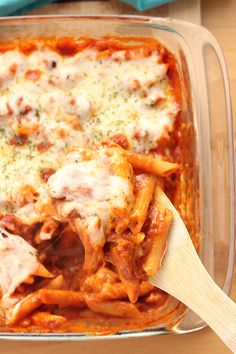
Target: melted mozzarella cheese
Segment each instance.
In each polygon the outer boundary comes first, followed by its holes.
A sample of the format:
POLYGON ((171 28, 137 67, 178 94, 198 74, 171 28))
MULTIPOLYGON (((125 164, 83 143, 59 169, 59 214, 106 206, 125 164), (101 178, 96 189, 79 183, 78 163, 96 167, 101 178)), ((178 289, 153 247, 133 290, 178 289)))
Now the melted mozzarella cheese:
POLYGON ((59 199, 65 198, 66 201, 72 201, 77 203, 77 209, 81 217, 88 217, 97 214, 104 220, 107 220, 109 214, 112 208, 124 208, 126 198, 131 194, 129 182, 126 178, 110 174, 109 169, 109 165, 100 160, 90 160, 92 161, 81 162, 67 165, 61 168, 53 175, 49 178, 48 185, 49 194, 52 198, 59 199))
POLYGON ((129 210, 133 199, 133 195, 132 186, 130 182, 130 178, 118 176, 112 173, 112 159, 101 153, 97 152, 98 157, 93 160, 85 161, 69 164, 61 168, 48 179, 48 193, 53 200, 60 200, 57 204, 57 208, 59 219, 66 219, 71 213, 75 211, 81 221, 79 227, 85 229, 93 244, 104 244, 105 240, 104 232, 106 225, 114 214, 114 210, 121 209, 129 210))
POLYGON ((147 152, 158 145, 158 140, 165 134, 173 129, 173 124, 178 108, 172 93, 166 73, 167 68, 166 64, 158 64, 159 58, 157 53, 153 53, 149 57, 133 56, 131 60, 125 60, 125 51, 118 51, 110 57, 106 57, 100 60, 96 59, 97 51, 88 48, 72 57, 63 57, 48 48, 41 48, 26 56, 16 50, 9 51, 0 54, 0 157, 0 204, 9 211, 15 211, 21 206, 17 198, 21 185, 33 185, 39 194, 43 192, 45 185, 40 176, 40 172, 45 168, 51 168, 57 171, 65 162, 66 149, 71 145, 89 146, 105 138, 120 133, 127 136, 133 149, 139 152, 147 152), (11 144, 15 137, 25 133, 30 137, 23 146, 15 146, 11 144), (164 97, 165 101, 160 105, 152 105, 153 100, 164 97), (49 147, 43 152, 38 148, 46 143, 49 147))
POLYGON ((65 111, 68 113, 76 115, 81 122, 82 123, 90 118, 91 114, 91 104, 87 98, 81 95, 77 96, 75 95, 71 95, 65 103, 65 111))
POLYGON ((0 291, 2 295, 2 302, 10 297, 9 296, 13 294, 16 288, 38 269, 38 265, 36 254, 36 250, 30 245, 21 237, 17 235, 13 235, 1 228, 0 229, 0 291))

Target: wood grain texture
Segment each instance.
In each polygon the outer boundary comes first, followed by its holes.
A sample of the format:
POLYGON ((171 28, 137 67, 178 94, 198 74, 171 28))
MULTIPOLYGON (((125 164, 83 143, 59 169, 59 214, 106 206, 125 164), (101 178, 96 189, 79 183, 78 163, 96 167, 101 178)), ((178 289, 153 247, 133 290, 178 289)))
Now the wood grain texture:
MULTIPOLYGON (((236 129, 236 20, 236 0, 208 0, 206 1, 202 1, 202 21, 203 25, 209 29, 215 36, 219 42, 223 50, 228 68, 229 77, 230 79, 231 93, 233 108, 234 125, 236 129)), ((236 133, 235 135, 235 142, 236 140, 236 133)))
MULTIPOLYGON (((202 331, 186 335, 176 335, 160 336, 120 341, 116 340, 103 342, 104 341, 88 342, 49 343, 37 342, 33 343, 25 342, 0 342, 0 354, 49 354, 53 353, 62 354, 76 354, 80 353, 87 354, 118 354, 122 353, 135 354, 200 354, 229 354, 230 352, 212 331, 208 327, 202 331)), ((236 25, 235 21, 236 7, 236 0, 202 0, 202 24, 208 28, 216 37, 223 48, 228 66, 232 93, 234 116, 236 119, 236 25)), ((113 0, 98 7, 97 1, 86 1, 79 3, 53 4, 34 11, 34 14, 73 13, 124 13, 135 14, 139 13, 127 5, 118 3, 116 0, 113 0)), ((198 23, 199 13, 199 0, 179 0, 179 4, 166 5, 154 10, 147 11, 141 14, 156 16, 171 16, 176 18, 185 12, 185 8, 176 10, 180 3, 190 6, 191 10, 182 19, 188 20, 198 23), (174 10, 175 8, 176 13, 169 13, 174 10), (194 15, 197 20, 192 19, 194 15), (197 11, 195 5, 198 4, 197 11)), ((236 302, 236 278, 235 276, 232 293, 232 297, 236 302)))
POLYGON ((129 5, 117 0, 92 1, 86 0, 88 1, 70 2, 65 2, 47 5, 39 9, 35 10, 30 14, 75 14, 127 14, 146 15, 150 16, 171 17, 193 22, 200 23, 201 21, 200 0, 183 0, 155 8, 141 13, 133 8, 129 5))
POLYGON ((36 342, 32 343, 28 342, 22 342, 18 343, 14 342, 1 342, 0 345, 1 354, 50 354, 54 353, 59 354, 112 354, 119 354, 123 353, 128 354, 206 354, 230 354, 230 352, 221 342, 216 335, 212 335, 212 331, 207 328, 199 332, 186 335, 170 335, 124 340, 97 341, 91 342, 46 343, 42 342, 36 342))
POLYGON ((197 24, 201 24, 201 0, 196 0, 192 1, 186 0, 181 0, 183 1, 178 1, 171 3, 168 5, 169 11, 169 16, 174 18, 183 20, 196 23, 197 24))

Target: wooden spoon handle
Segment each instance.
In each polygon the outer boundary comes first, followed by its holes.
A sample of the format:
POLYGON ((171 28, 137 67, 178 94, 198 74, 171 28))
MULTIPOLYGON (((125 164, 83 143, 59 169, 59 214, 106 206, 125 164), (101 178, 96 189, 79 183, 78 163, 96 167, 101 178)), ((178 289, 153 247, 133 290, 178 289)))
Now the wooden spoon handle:
POLYGON ((236 354, 236 305, 215 283, 211 278, 203 266, 198 260, 198 256, 191 256, 191 262, 189 262, 189 253, 186 262, 181 267, 180 277, 176 275, 177 272, 173 274, 165 271, 165 281, 158 279, 158 274, 151 278, 151 282, 153 285, 157 285, 167 292, 180 300, 196 313, 214 330, 227 346, 236 354))
POLYGON ((177 298, 191 309, 203 319, 218 335, 227 346, 236 354, 236 304, 217 286, 208 273, 201 262, 197 254, 184 224, 176 210, 164 194, 159 202, 169 207, 174 214, 174 220, 169 235, 169 242, 162 266, 159 272, 149 279, 151 283, 177 298))

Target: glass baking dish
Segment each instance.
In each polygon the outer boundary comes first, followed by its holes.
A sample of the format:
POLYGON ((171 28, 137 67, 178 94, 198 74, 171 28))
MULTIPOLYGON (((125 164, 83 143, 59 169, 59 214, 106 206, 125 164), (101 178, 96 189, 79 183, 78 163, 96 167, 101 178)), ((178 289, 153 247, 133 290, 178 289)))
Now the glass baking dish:
MULTIPOLYGON (((72 36, 76 37, 83 36, 97 37, 108 34, 122 36, 155 37, 167 47, 176 57, 178 64, 181 81, 182 97, 183 173, 181 179, 181 195, 180 210, 204 265, 220 287, 229 295, 232 283, 234 260, 234 177, 233 136, 232 117, 229 85, 226 66, 222 52, 215 38, 205 28, 189 23, 170 19, 130 16, 115 16, 52 16, 0 18, 0 35, 2 41, 43 36, 72 36)), ((127 331, 109 336, 89 336, 74 333, 36 334, 17 334, 1 332, 0 339, 33 340, 81 340, 122 338, 153 335, 165 333, 185 333, 197 330, 205 326, 204 322, 188 309, 166 323, 160 323, 156 327, 140 331, 127 331)))

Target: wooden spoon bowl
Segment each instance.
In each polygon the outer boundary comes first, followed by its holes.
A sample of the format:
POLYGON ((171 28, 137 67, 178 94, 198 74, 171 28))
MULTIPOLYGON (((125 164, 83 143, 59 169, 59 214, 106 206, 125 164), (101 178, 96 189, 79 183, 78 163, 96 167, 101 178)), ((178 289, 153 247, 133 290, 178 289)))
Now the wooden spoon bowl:
POLYGON ((159 186, 157 187, 154 196, 154 202, 156 206, 161 208, 165 207, 171 210, 173 214, 173 219, 171 227, 169 231, 167 249, 161 268, 155 275, 149 278, 149 281, 155 286, 174 296, 200 316, 215 332, 229 348, 234 353, 236 353, 236 305, 216 284, 212 279, 204 267, 193 245, 188 232, 180 216, 175 208, 159 186))

